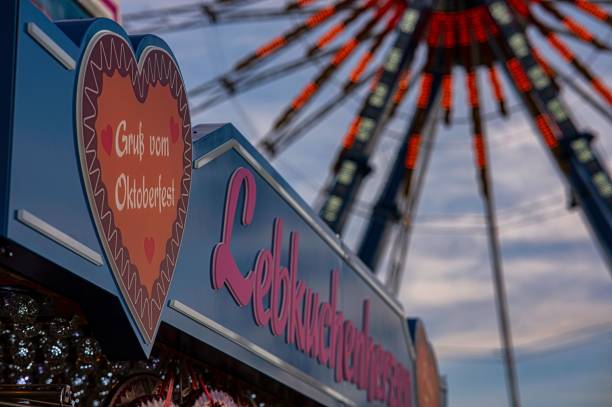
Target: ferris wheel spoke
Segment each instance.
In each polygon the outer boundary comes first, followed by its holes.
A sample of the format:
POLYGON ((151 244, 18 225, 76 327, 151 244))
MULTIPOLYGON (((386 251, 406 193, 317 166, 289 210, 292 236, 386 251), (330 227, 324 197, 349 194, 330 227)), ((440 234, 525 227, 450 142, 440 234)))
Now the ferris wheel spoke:
MULTIPOLYGON (((205 3, 200 2, 175 6, 158 8, 151 10, 147 10, 123 15, 123 23, 130 32, 142 33, 159 32, 173 32, 211 25, 240 22, 236 17, 243 17, 248 18, 252 13, 255 17, 260 13, 264 18, 266 15, 266 10, 258 9, 252 9, 237 15, 233 18, 225 18, 228 13, 233 16, 231 13, 235 10, 235 6, 229 6, 221 4, 205 3), (150 25, 138 28, 136 23, 148 23, 150 25)), ((267 10, 267 14, 275 14, 277 17, 282 15, 280 11, 272 10, 267 10)), ((250 0, 249 4, 254 4, 263 0, 250 0)))
POLYGON ((580 24, 570 17, 561 13, 557 7, 551 3, 541 2, 540 5, 544 9, 565 27, 574 37, 594 46, 597 48, 602 49, 609 50, 609 47, 604 44, 595 37, 587 28, 580 24))
POLYGON ((358 82, 369 65, 374 59, 377 53, 384 42, 388 35, 395 27, 399 21, 403 11, 403 8, 398 8, 392 18, 388 22, 385 28, 379 33, 375 35, 369 49, 364 52, 359 60, 350 73, 348 81, 346 82, 345 87, 349 87, 358 82))
POLYGON ((609 108, 604 106, 589 93, 584 89, 576 83, 574 79, 562 73, 559 73, 558 76, 562 82, 566 84, 570 88, 585 102, 600 114, 612 124, 612 113, 609 108))
POLYGON ((469 50, 468 63, 466 67, 466 82, 468 105, 471 111, 472 123, 472 134, 475 165, 477 169, 479 189, 484 204, 489 250, 495 293, 500 339, 504 361, 509 402, 510 406, 520 407, 520 398, 516 371, 509 313, 503 273, 499 239, 492 187, 492 181, 489 168, 485 133, 481 114, 477 66, 479 59, 479 50, 475 40, 480 41, 483 36, 488 39, 487 30, 479 33, 478 26, 471 25, 469 31, 471 39, 469 50))
POLYGON ((319 72, 315 78, 305 86, 278 117, 271 128, 276 132, 287 126, 294 118, 313 98, 331 78, 346 61, 357 49, 361 45, 371 37, 370 34, 377 24, 390 10, 394 0, 386 0, 373 17, 365 23, 355 36, 344 43, 338 52, 333 55, 330 62, 319 72))
MULTIPOLYGON (((338 166, 344 157, 343 153, 352 147, 356 139, 359 130, 361 125, 362 117, 359 113, 353 120, 350 125, 343 139, 342 144, 342 148, 340 152, 336 158, 336 163, 332 166, 333 170, 333 173, 337 173, 338 166)), ((384 71, 384 67, 381 66, 374 72, 370 82, 369 93, 369 97, 375 91, 379 82, 384 71)), ((352 81, 348 83, 352 85, 352 81)))
POLYGON ((307 6, 317 1, 318 0, 294 0, 286 5, 286 10, 290 10, 298 8, 302 8, 307 6))
MULTIPOLYGON (((592 1, 582 0, 567 0, 574 4, 577 8, 594 17, 599 20, 604 22, 610 26, 612 26, 612 15, 600 6, 596 4, 592 1)), ((608 0, 605 4, 611 4, 608 0)))
POLYGON ((596 111, 609 121, 612 122, 612 113, 609 108, 603 105, 588 92, 576 83, 575 79, 555 70, 539 53, 534 46, 531 51, 535 60, 542 68, 546 74, 551 80, 556 90, 558 90, 557 77, 570 88, 596 111))
POLYGON ((508 115, 505 98, 504 91, 498 74, 497 69, 493 64, 488 67, 489 80, 492 90, 495 101, 497 102, 500 114, 504 117, 508 115))
POLYGON ((443 119, 446 126, 451 124, 452 111, 453 103, 453 76, 451 72, 446 72, 444 75, 442 85, 442 90, 441 105, 444 114, 443 119))
MULTIPOLYGON (((532 23, 545 38, 555 51, 567 62, 575 68, 578 72, 590 85, 594 91, 600 95, 607 103, 612 105, 612 93, 601 79, 596 76, 592 71, 577 58, 568 45, 555 34, 552 29, 533 15, 526 5, 522 8, 517 8, 517 11, 532 23)), ((580 31, 580 26, 573 24, 574 29, 580 31)), ((591 34, 582 32, 582 36, 588 37, 591 34)), ((551 5, 550 10, 556 10, 551 5)), ((561 19, 565 18, 559 14, 561 19)), ((512 2, 513 6, 516 3, 512 2)))
POLYGON ((448 27, 444 25, 435 25, 436 29, 430 29, 435 26, 431 23, 427 39, 429 45, 427 62, 420 77, 420 86, 419 93, 416 99, 416 107, 407 138, 406 137, 405 155, 403 163, 404 168, 403 193, 404 198, 408 199, 412 192, 414 173, 419 159, 424 129, 430 116, 434 105, 443 105, 437 100, 444 98, 444 83, 448 73, 448 65, 445 41, 448 27))
POLYGON ((405 69, 400 78, 397 89, 392 99, 388 115, 385 119, 383 126, 384 129, 388 123, 396 116, 397 111, 399 107, 405 99, 414 82, 411 69, 409 68, 405 69))
POLYGON ((291 29, 282 35, 277 37, 260 47, 254 52, 248 55, 237 63, 234 68, 235 71, 239 71, 258 63, 281 50, 318 26, 326 22, 340 12, 350 7, 353 0, 340 0, 335 3, 324 8, 313 14, 304 21, 291 29))
POLYGON ((340 106, 344 101, 367 83, 375 74, 375 70, 365 75, 361 80, 349 87, 345 87, 333 97, 319 107, 292 127, 280 133, 272 133, 265 137, 260 144, 272 157, 274 157, 300 138, 309 130, 340 106))
MULTIPOLYGON (((437 17, 437 23, 442 27, 441 38, 443 49, 443 68, 442 93, 440 101, 443 112, 443 120, 446 125, 450 125, 451 121, 453 104, 453 81, 452 68, 454 61, 455 33, 452 16, 448 14, 442 14, 437 17)), ((441 39, 430 38, 430 43, 433 41, 437 43, 441 39)))
POLYGON ((368 12, 376 2, 375 0, 368 0, 367 2, 354 10, 343 20, 335 24, 319 37, 307 52, 308 57, 309 56, 313 55, 319 50, 323 48, 335 39, 360 17, 368 12))
MULTIPOLYGON (((524 100, 526 109, 531 115, 535 123, 544 142, 559 165, 562 165, 562 157, 557 138, 551 129, 545 114, 541 112, 536 101, 532 94, 533 88, 532 82, 523 66, 515 55, 510 45, 494 35, 489 38, 493 49, 500 55, 501 62, 514 84, 516 89, 524 100)), ((521 55, 528 56, 529 47, 526 37, 522 36, 524 44, 520 45, 521 55)), ((538 66, 535 58, 532 58, 532 65, 538 66)), ((541 71, 545 75, 544 70, 541 71)), ((574 127, 571 123, 570 127, 574 127)))
POLYGON ((565 42, 560 39, 553 33, 542 26, 542 33, 556 52, 567 62, 588 82, 595 92, 599 94, 609 105, 612 105, 612 93, 601 79, 594 74, 587 66, 582 63, 565 42))

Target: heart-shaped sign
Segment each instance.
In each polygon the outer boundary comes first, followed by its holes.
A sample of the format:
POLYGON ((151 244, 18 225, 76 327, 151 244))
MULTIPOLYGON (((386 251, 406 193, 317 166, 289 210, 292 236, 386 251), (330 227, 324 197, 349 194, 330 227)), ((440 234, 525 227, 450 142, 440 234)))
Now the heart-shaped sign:
POLYGON ((172 56, 164 48, 151 46, 145 48, 137 61, 130 44, 123 36, 103 30, 90 40, 82 59, 77 88, 77 134, 83 176, 93 217, 110 265, 121 291, 146 342, 152 342, 158 326, 179 251, 186 217, 191 180, 192 147, 191 142, 191 124, 184 86, 180 72, 172 56))

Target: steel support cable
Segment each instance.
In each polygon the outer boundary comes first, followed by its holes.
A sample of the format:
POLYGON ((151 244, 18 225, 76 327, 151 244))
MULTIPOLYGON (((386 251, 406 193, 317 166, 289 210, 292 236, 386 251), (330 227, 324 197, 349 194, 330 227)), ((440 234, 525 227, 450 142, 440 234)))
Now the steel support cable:
MULTIPOLYGON (((523 144, 529 140, 531 128, 515 132, 500 134, 493 139, 489 140, 489 147, 491 148, 498 149, 512 147, 523 144)), ((471 148, 471 146, 463 144, 465 140, 461 138, 448 139, 447 137, 444 144, 439 145, 436 149, 444 151, 456 151, 459 149, 471 148)), ((403 142, 404 133, 396 129, 387 129, 384 135, 387 138, 397 142, 403 142)))
MULTIPOLYGON (((552 214, 569 213, 565 205, 559 205, 558 202, 554 204, 542 205, 534 208, 528 213, 518 213, 501 216, 496 215, 499 222, 499 226, 503 229, 521 225, 535 221, 552 214)), ((461 219, 454 222, 451 215, 444 217, 440 215, 435 218, 429 218, 429 220, 423 220, 417 219, 412 222, 416 226, 435 229, 438 228, 444 229, 453 228, 482 229, 486 226, 483 222, 485 217, 481 215, 476 218, 476 214, 471 214, 473 219, 465 219, 458 216, 453 216, 461 219)), ((365 208, 360 207, 365 212, 365 208)))
POLYGON ((484 34, 485 37, 496 35, 496 32, 487 32, 487 27, 477 25, 485 23, 472 18, 472 23, 469 27, 470 43, 466 77, 468 93, 468 101, 472 112, 475 161, 477 169, 481 195, 484 205, 490 256, 495 292, 500 334, 502 345, 502 352, 505 363, 507 387, 510 407, 520 407, 520 399, 514 357, 508 305, 502 267, 499 239, 496 222, 494 201, 487 155, 488 155, 484 130, 480 116, 480 107, 476 63, 478 59, 477 37, 484 34))
MULTIPOLYGON (((486 234, 487 230, 485 224, 457 224, 453 223, 443 224, 432 222, 428 223, 413 221, 412 224, 414 227, 410 233, 419 233, 431 235, 467 235, 482 236, 486 234)), ((568 211, 564 206, 558 207, 551 206, 536 215, 530 215, 520 219, 499 223, 498 229, 498 233, 505 234, 509 232, 524 228, 541 224, 552 220, 571 216, 573 213, 568 211)), ((351 209, 351 214, 359 217, 365 220, 371 220, 371 211, 364 207, 357 205, 351 209)))
POLYGON ((363 44, 378 23, 391 9, 395 0, 386 0, 384 4, 378 8, 374 16, 365 23, 354 37, 345 42, 341 48, 332 58, 326 66, 318 73, 314 79, 305 86, 277 118, 272 127, 274 132, 278 131, 287 126, 293 119, 297 112, 304 108, 323 87, 344 63, 354 52, 357 48, 363 44))
MULTIPOLYGON (((497 218, 503 220, 499 225, 500 229, 504 232, 513 228, 533 225, 558 215, 569 215, 573 212, 568 212, 565 206, 546 204, 547 202, 556 203, 563 200, 564 196, 557 195, 551 196, 547 199, 536 200, 517 206, 496 211, 497 218), (525 209, 530 209, 529 213, 525 215, 525 209)), ((477 213, 468 213, 463 215, 459 214, 422 214, 418 216, 428 218, 429 220, 422 220, 414 219, 410 224, 423 228, 435 230, 448 230, 457 229, 468 230, 483 232, 485 225, 482 221, 484 220, 484 215, 477 213), (460 218, 469 217, 480 220, 478 222, 453 222, 448 220, 453 217, 460 218)), ((357 201, 353 207, 354 211, 353 213, 367 220, 371 219, 373 207, 372 203, 361 201, 357 201)), ((308 176, 285 161, 282 163, 293 173, 303 178, 308 176)), ((320 185, 309 183, 308 187, 313 191, 320 189, 320 185)), ((425 142, 423 145, 423 151, 430 148, 425 142)))
MULTIPOLYGON (((556 333, 540 339, 536 339, 527 341, 515 346, 516 350, 516 359, 522 361, 528 361, 547 356, 559 352, 566 352, 570 349, 585 346, 592 346, 590 341, 597 340, 608 340, 609 335, 612 330, 612 321, 584 326, 569 331, 556 333)), ((435 348, 439 350, 458 351, 464 353, 463 356, 468 357, 473 356, 475 360, 454 360, 469 363, 498 363, 498 360, 482 359, 488 357, 487 353, 497 354, 499 349, 481 346, 471 346, 447 344, 437 344, 435 348)))
MULTIPOLYGON (((496 210, 497 219, 504 219, 503 227, 511 226, 517 222, 529 221, 533 216, 539 216, 542 211, 546 212, 551 209, 559 209, 554 205, 550 205, 564 200, 564 195, 556 193, 520 204, 496 210)), ((452 214, 439 214, 425 213, 418 216, 430 220, 422 221, 416 220, 412 223, 430 227, 439 227, 437 226, 452 227, 457 224, 440 225, 435 219, 447 220, 450 218, 463 218, 467 217, 476 218, 480 220, 484 218, 482 214, 476 213, 452 214)), ((370 214, 375 206, 375 203, 358 200, 354 202, 354 206, 358 212, 370 214)), ((296 174, 303 178, 308 178, 307 174, 294 167, 290 169, 296 174)), ((422 144, 423 150, 433 148, 433 144, 426 140, 422 144)), ((459 226, 481 227, 483 223, 472 223, 468 225, 461 225, 459 226)), ((321 185, 310 184, 309 187, 315 190, 321 190, 321 185)), ((291 165, 284 161, 285 166, 291 165)))

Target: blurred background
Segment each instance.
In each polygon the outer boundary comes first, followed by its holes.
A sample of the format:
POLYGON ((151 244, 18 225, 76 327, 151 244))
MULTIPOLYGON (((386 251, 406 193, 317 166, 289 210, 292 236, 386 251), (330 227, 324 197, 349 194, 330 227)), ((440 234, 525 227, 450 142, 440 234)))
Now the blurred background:
MULTIPOLYGON (((571 199, 567 185, 539 137, 531 119, 505 75, 500 75, 505 92, 508 117, 500 116, 488 82, 481 80, 482 112, 489 146, 492 183, 497 209, 499 234, 522 405, 528 406, 612 406, 612 279, 607 265, 578 208, 569 208, 571 199)), ((420 199, 413 218, 409 244, 400 249, 407 252, 398 294, 408 314, 424 319, 438 358, 439 368, 447 381, 450 407, 506 405, 507 400, 485 224, 473 156, 470 110, 466 100, 464 69, 454 69, 452 125, 447 126, 436 120, 436 136, 420 199)), ((268 19, 242 19, 230 24, 212 23, 205 10, 192 0, 122 0, 121 9, 123 23, 130 33, 155 31, 169 43, 179 61, 188 90, 230 71, 237 61, 305 19, 303 15, 287 13, 268 19), (180 9, 194 11, 187 19, 180 9)), ((367 85, 338 105, 332 113, 315 121, 312 128, 271 161, 278 171, 318 212, 324 187, 341 142, 368 91, 367 85)), ((313 57, 303 68, 254 85, 253 89, 222 98, 204 110, 194 108, 206 100, 204 96, 190 98, 193 124, 231 122, 255 145, 268 135, 276 118, 326 63, 313 57)), ((418 88, 415 84, 385 130, 372 157, 373 171, 367 178, 341 237, 356 249, 375 200, 415 109, 418 88)), ((609 102, 600 104, 608 114, 602 114, 568 86, 562 86, 562 95, 577 126, 596 135, 595 147, 609 170, 612 157, 612 125, 609 102)), ((573 38, 564 38, 579 59, 607 85, 612 87, 612 61, 610 51, 573 38)), ((537 32, 532 41, 562 74, 574 80, 592 99, 599 97, 551 47, 537 32)), ((358 58, 354 56, 302 111, 306 117, 340 90, 358 58)), ((561 1, 556 3, 563 12, 590 31, 604 44, 612 44, 612 29, 561 1)), ((299 60, 324 30, 305 37, 271 62, 271 66, 299 60)), ((282 10, 286 3, 281 1, 259 1, 251 7, 282 10)), ((376 273, 384 281, 391 265, 387 252, 376 273)), ((540 17, 559 27, 559 22, 536 10, 540 17)), ((334 39, 338 45, 350 37, 350 31, 334 39)), ((414 60, 423 61, 424 49, 419 49, 414 60)), ((607 2, 595 2, 609 12, 612 8, 607 2)))

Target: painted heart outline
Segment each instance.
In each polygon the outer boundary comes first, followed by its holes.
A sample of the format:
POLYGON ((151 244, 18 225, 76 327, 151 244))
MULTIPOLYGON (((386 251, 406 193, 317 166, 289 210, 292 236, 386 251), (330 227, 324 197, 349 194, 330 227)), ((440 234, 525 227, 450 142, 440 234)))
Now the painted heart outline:
MULTIPOLYGON (((146 343, 152 343, 158 328, 177 260, 186 220, 191 182, 192 154, 191 123, 184 84, 178 67, 173 57, 164 48, 150 45, 144 48, 137 61, 130 43, 121 35, 106 30, 96 33, 90 40, 82 56, 76 91, 76 128, 82 174, 92 214, 112 272, 131 313, 146 343), (176 103, 176 111, 182 125, 179 133, 184 144, 182 159, 182 174, 178 187, 179 194, 176 213, 168 240, 156 246, 165 250, 159 269, 159 273, 150 291, 142 284, 140 270, 130 259, 130 250, 124 244, 121 230, 117 225, 113 209, 109 204, 109 191, 102 179, 102 170, 99 157, 98 138, 104 136, 96 131, 96 121, 99 112, 98 99, 102 95, 103 75, 111 76, 116 73, 131 80, 133 95, 142 105, 146 102, 150 87, 160 86, 167 87, 176 103)), ((172 140, 176 141, 175 128, 177 123, 170 123, 172 140)), ((107 149, 106 142, 102 139, 102 145, 107 149)), ((149 242, 145 241, 145 250, 149 242)))

